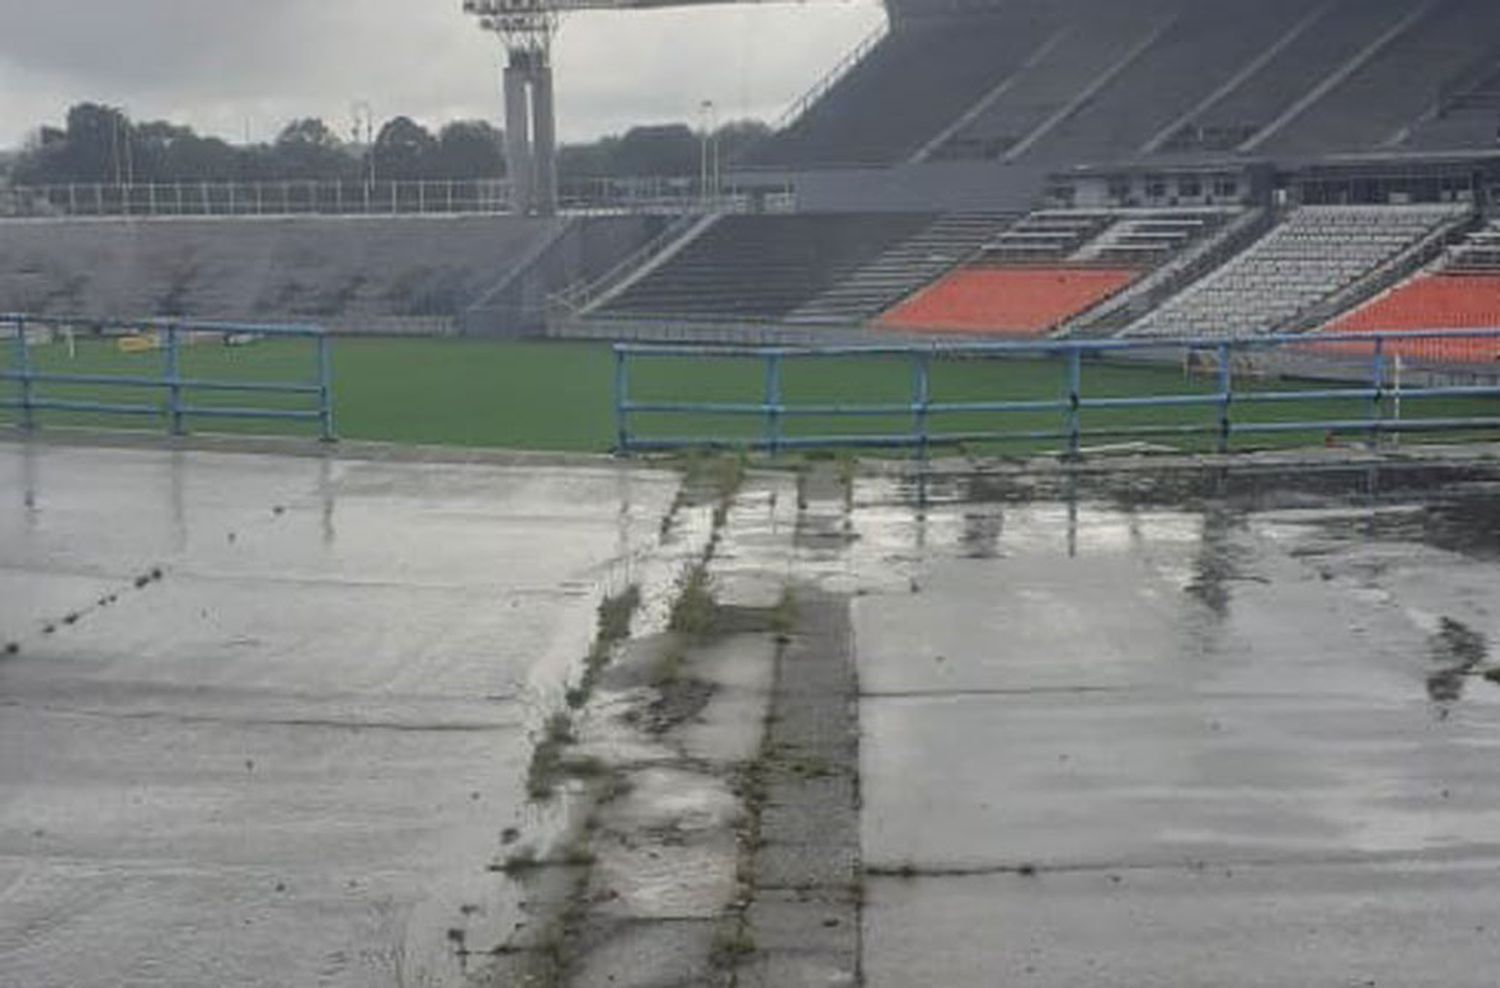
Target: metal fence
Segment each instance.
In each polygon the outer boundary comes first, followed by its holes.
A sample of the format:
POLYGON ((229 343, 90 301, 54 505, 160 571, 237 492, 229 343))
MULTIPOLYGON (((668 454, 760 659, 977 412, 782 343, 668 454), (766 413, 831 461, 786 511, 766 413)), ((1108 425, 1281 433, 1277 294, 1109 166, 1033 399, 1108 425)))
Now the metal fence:
POLYGON ((15 218, 110 217, 183 217, 504 213, 509 209, 509 183, 502 180, 466 180, 458 181, 393 181, 369 182, 319 181, 195 182, 116 184, 62 184, 0 188, 0 217, 15 218))
MULTIPOLYGON (((1230 451, 1235 437, 1303 433, 1367 437, 1373 444, 1403 432, 1462 432, 1500 428, 1500 329, 1215 339, 1052 341, 970 344, 792 347, 616 344, 614 386, 616 446, 620 453, 711 448, 751 449, 769 452, 826 448, 914 449, 924 455, 930 447, 1022 442, 1060 442, 1065 456, 1080 456, 1086 439, 1201 438, 1221 453, 1230 451), (639 397, 633 390, 632 369, 639 362, 671 359, 747 361, 761 365, 759 394, 744 401, 696 401, 639 397), (900 401, 794 400, 784 385, 786 368, 800 362, 878 361, 903 362, 909 374, 909 396, 900 401), (1050 365, 1058 377, 1057 397, 1020 399, 999 394, 979 400, 944 399, 934 394, 934 366, 941 362, 1018 360, 1027 359, 1050 365), (1090 393, 1086 368, 1173 364, 1204 384, 1199 390, 1152 394, 1090 393), (636 426, 641 415, 666 423, 726 419, 754 423, 724 436, 671 430, 645 435, 636 426), (1459 414, 1413 416, 1425 399, 1453 399, 1468 402, 1459 414), (1487 353, 1488 366, 1448 365, 1425 355, 1437 352, 1443 361, 1455 344, 1466 354, 1487 353), (1300 378, 1268 377, 1268 356, 1294 355, 1300 378), (1354 403, 1353 414, 1296 416, 1296 405, 1354 403), (1130 414, 1155 410, 1159 417, 1185 417, 1198 408, 1200 421, 1129 422, 1130 414), (872 431, 824 431, 823 425, 854 420, 876 423, 872 431), (943 420, 957 417, 994 421, 981 428, 944 428, 943 420), (1293 410, 1285 418, 1275 414, 1248 417, 1240 410, 1272 406, 1293 410), (1006 427, 1006 419, 1050 420, 1050 427, 1006 427), (801 421, 814 428, 788 428, 801 421)), ((690 372, 665 375, 669 382, 692 382, 701 376, 690 372)), ((818 378, 833 379, 833 369, 820 366, 818 378)))
MULTIPOLYGON (((277 181, 231 182, 209 181, 128 184, 84 183, 0 187, 0 219, 228 217, 327 215, 419 215, 508 214, 511 210, 509 181, 501 179, 358 181, 277 181)), ((558 198, 565 213, 662 213, 740 211, 793 211, 796 205, 796 190, 788 181, 748 190, 727 182, 720 188, 704 189, 696 178, 584 178, 564 182, 558 198)))
POLYGON ((330 339, 323 327, 174 320, 124 321, 42 317, 0 314, 0 337, 9 349, 9 360, 0 365, 0 380, 10 385, 10 396, 0 392, 0 408, 14 410, 16 424, 27 431, 41 426, 44 412, 79 413, 94 418, 160 419, 172 435, 186 435, 190 419, 261 420, 314 423, 322 441, 335 440, 330 339), (183 353, 191 347, 213 342, 229 347, 250 346, 263 339, 302 339, 312 342, 311 378, 302 380, 192 376, 184 374, 183 353), (113 373, 67 371, 69 353, 76 357, 79 343, 112 346, 118 353, 146 356, 159 351, 161 360, 153 373, 139 373, 126 359, 119 362, 131 372, 113 373), (287 395, 300 400, 299 407, 277 407, 282 401, 229 405, 194 398, 205 394, 236 394, 264 398, 287 395), (161 402, 123 400, 143 392, 161 392, 161 402), (52 392, 58 387, 68 393, 61 396, 52 392), (124 393, 122 400, 106 400, 124 393))

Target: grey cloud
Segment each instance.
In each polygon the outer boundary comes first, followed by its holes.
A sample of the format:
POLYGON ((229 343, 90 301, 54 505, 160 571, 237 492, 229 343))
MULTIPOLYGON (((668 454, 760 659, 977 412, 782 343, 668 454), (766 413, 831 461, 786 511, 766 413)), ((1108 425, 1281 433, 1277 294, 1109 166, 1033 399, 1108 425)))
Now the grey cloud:
MULTIPOLYGON (((15 144, 40 123, 58 120, 68 104, 88 98, 122 105, 137 119, 166 117, 187 122, 204 131, 238 139, 248 123, 253 137, 265 140, 285 119, 318 114, 344 127, 354 100, 369 100, 379 117, 403 113, 432 122, 459 116, 497 115, 496 77, 501 58, 498 42, 463 17, 458 0, 257 0, 233 5, 220 0, 0 0, 0 137, 0 146, 15 144)), ((722 117, 773 114, 875 25, 882 16, 874 0, 573 15, 565 23, 556 48, 560 125, 565 138, 580 139, 646 120, 693 119, 702 100, 713 99, 722 117)))

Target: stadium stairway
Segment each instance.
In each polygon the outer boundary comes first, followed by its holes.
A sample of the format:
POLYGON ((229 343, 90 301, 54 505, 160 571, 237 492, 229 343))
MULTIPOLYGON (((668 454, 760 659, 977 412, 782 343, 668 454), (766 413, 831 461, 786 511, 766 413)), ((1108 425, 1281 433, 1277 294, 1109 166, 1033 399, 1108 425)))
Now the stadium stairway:
POLYGON ((739 320, 779 320, 848 277, 894 245, 903 242, 930 225, 936 217, 931 213, 869 213, 825 214, 725 215, 663 263, 588 315, 589 319, 739 320))
POLYGON ((984 243, 1015 220, 1011 214, 980 212, 962 212, 944 215, 914 236, 894 245, 846 279, 795 310, 787 318, 788 322, 800 324, 855 324, 869 319, 971 257, 984 243))
POLYGON ((1426 205, 1422 206, 1306 206, 1294 210, 1265 236, 1125 330, 1124 336, 1247 337, 1275 332, 1295 322, 1300 316, 1381 270, 1395 267, 1403 257, 1460 223, 1467 222, 1471 213, 1467 206, 1426 205))

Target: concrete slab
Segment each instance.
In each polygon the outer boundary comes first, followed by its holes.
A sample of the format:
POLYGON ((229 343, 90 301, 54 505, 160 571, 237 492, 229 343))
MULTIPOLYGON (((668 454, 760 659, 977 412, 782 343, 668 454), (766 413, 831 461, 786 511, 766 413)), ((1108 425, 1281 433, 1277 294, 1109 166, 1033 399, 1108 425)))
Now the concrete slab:
POLYGON ((906 988, 911 985, 988 986, 1130 985, 1134 988, 1178 988, 1190 985, 1232 985, 1241 988, 1284 988, 1288 986, 1400 986, 1404 988, 1478 988, 1494 984, 1500 873, 1494 866, 1413 864, 1355 868, 1284 866, 1176 871, 952 878, 878 879, 870 881, 865 916, 865 982, 872 988, 906 988))
POLYGON ((588 647, 597 599, 649 561, 676 482, 669 476, 609 467, 582 469, 356 462, 218 453, 0 445, 0 552, 0 587, 15 590, 0 606, 0 640, 17 640, 20 652, 0 661, 0 983, 19 988, 103 985, 455 984, 464 978, 463 953, 500 945, 523 920, 516 885, 486 867, 502 856, 501 831, 545 823, 523 797, 530 736, 588 647))
POLYGON ((862 828, 869 900, 864 916, 864 969, 870 985, 1481 985, 1493 979, 1492 913, 1500 901, 1500 765, 1495 759, 1500 687, 1482 675, 1499 663, 1500 475, 1476 468, 1389 479, 1372 473, 1114 479, 1026 486, 948 478, 919 505, 899 483, 877 482, 857 492, 851 522, 862 546, 853 579, 878 555, 910 574, 908 587, 872 581, 853 604, 861 681, 862 828))

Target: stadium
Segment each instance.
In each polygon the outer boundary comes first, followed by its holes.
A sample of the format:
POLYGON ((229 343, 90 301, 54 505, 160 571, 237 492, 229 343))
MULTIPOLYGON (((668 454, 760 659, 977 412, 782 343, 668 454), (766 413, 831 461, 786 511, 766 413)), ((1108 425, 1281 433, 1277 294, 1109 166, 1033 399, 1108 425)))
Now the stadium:
MULTIPOLYGON (((511 52, 505 83, 510 181, 340 185, 13 188, 0 251, 0 309, 45 317, 318 323, 339 334, 821 345, 1067 340, 1243 339, 1308 334, 1479 330, 1496 325, 1500 232, 1489 217, 1500 158, 1500 65, 1492 41, 1500 14, 1479 0, 1299 2, 1014 2, 987 4, 891 3, 886 23, 799 100, 770 135, 684 185, 647 177, 585 189, 558 189, 549 50, 558 10, 470 3, 511 52)), ((1495 382, 1496 341, 1475 335, 1390 343, 1414 380, 1474 386, 1495 382)), ((1238 360, 1258 373, 1305 365, 1309 348, 1238 360)))
POLYGON ((654 128, 680 167, 577 177, 557 121, 559 23, 603 10, 625 18, 695 0, 463 0, 453 27, 492 34, 502 60, 496 117, 430 135, 403 116, 389 146, 359 123, 361 153, 298 120, 285 147, 217 148, 234 169, 134 182, 111 108, 87 105, 76 131, 116 129, 94 182, 55 166, 69 134, 46 130, 0 177, 0 985, 31 988, 329 985, 339 988, 825 988, 1382 985, 1487 988, 1494 984, 1500 657, 1500 5, 1491 0, 885 0, 883 19, 766 128, 654 128), (478 150, 486 166, 402 171, 401 153, 478 150), (325 177, 281 176, 274 150, 335 162, 325 177))

